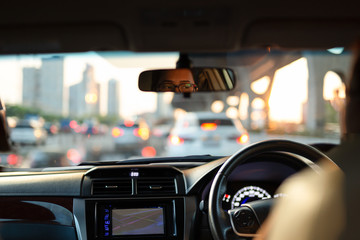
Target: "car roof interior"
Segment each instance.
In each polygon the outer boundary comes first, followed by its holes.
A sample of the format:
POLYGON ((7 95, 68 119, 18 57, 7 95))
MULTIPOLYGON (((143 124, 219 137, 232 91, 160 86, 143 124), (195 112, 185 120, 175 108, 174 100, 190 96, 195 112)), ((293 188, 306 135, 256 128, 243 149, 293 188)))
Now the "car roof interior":
POLYGON ((253 48, 308 49, 324 49, 341 46, 350 46, 360 34, 360 16, 355 1, 341 1, 341 5, 336 1, 315 1, 307 0, 291 4, 285 1, 278 0, 272 1, 239 1, 235 0, 225 1, 200 1, 184 0, 180 2, 176 1, 130 1, 125 3, 121 1, 111 1, 95 2, 81 0, 77 1, 23 1, 21 8, 18 1, 4 1, 0 10, 0 54, 30 53, 44 53, 121 50, 142 51, 225 52, 253 48))

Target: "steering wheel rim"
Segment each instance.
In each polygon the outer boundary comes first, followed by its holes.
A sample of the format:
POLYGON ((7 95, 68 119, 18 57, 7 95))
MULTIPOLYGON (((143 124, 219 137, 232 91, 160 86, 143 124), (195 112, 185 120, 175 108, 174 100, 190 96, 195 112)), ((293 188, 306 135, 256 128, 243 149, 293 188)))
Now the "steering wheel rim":
POLYGON ((227 159, 217 173, 211 186, 209 197, 209 201, 208 214, 210 230, 214 239, 227 240, 229 235, 236 236, 232 229, 230 222, 230 218, 227 212, 222 209, 222 196, 225 194, 227 182, 227 178, 233 171, 236 167, 247 162, 251 158, 263 153, 270 152, 286 152, 298 155, 306 158, 313 162, 323 159, 331 164, 336 165, 330 158, 318 150, 308 145, 303 144, 288 140, 268 140, 253 144, 245 148, 240 150, 227 159))

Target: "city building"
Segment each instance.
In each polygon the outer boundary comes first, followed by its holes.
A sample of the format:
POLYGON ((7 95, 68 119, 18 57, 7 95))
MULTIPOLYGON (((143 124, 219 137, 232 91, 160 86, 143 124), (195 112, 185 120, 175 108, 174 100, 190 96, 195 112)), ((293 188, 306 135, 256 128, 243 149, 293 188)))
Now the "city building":
POLYGON ((73 117, 84 117, 98 115, 100 114, 100 84, 95 81, 94 73, 94 69, 91 65, 87 64, 85 69, 83 73, 83 77, 81 82, 77 84, 70 86, 69 91, 69 115, 73 117))
POLYGON ((40 94, 40 90, 39 85, 40 84, 39 80, 39 76, 40 70, 36 68, 23 68, 23 86, 22 97, 22 101, 25 106, 31 106, 35 108, 40 108, 39 98, 40 94))
POLYGON ((41 59, 42 63, 40 68, 23 68, 23 91, 22 98, 24 106, 30 106, 35 107, 41 110, 45 113, 49 114, 62 115, 64 114, 64 106, 63 102, 64 98, 64 77, 63 73, 64 65, 64 58, 57 56, 46 58, 41 59))
POLYGON ((115 80, 116 79, 111 79, 108 83, 108 103, 107 114, 110 116, 119 116, 119 107, 120 103, 119 94, 119 81, 115 80))

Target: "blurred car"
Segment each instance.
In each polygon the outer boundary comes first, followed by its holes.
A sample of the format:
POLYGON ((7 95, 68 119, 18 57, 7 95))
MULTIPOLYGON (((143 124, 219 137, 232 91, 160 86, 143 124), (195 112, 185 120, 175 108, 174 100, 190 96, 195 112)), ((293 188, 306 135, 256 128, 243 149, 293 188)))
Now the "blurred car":
POLYGON ((158 156, 162 155, 164 153, 166 146, 166 141, 169 135, 174 123, 174 119, 172 118, 161 118, 154 123, 151 128, 150 137, 150 141, 151 145, 155 148, 158 156))
POLYGON ((113 128, 111 132, 112 136, 115 146, 116 151, 120 152, 126 155, 140 155, 143 148, 148 144, 149 136, 149 128, 145 121, 140 120, 140 121, 126 120, 121 123, 113 128))
POLYGON ((47 135, 46 131, 41 125, 31 121, 21 121, 11 130, 10 137, 11 141, 13 145, 20 144, 39 145, 44 144, 46 143, 47 135))
POLYGON ((99 134, 99 129, 98 125, 91 122, 86 122, 82 124, 80 128, 81 129, 81 133, 85 135, 95 135, 99 134))
POLYGON ((106 134, 108 130, 106 125, 98 123, 97 121, 93 120, 86 120, 81 124, 78 123, 74 120, 70 122, 70 126, 76 133, 80 133, 86 135, 102 135, 106 134))
POLYGON ((227 155, 232 154, 249 143, 249 137, 248 133, 241 123, 240 120, 227 117, 225 113, 197 112, 190 112, 183 115, 177 119, 174 127, 170 133, 167 144, 167 155, 172 156, 181 156, 185 154, 190 155, 208 154, 217 155, 227 155))
POLYGON ((35 168, 56 167, 62 167, 67 166, 74 165, 71 160, 67 158, 67 154, 61 151, 53 150, 43 150, 37 149, 30 152, 27 157, 28 164, 29 164, 31 168, 35 168))

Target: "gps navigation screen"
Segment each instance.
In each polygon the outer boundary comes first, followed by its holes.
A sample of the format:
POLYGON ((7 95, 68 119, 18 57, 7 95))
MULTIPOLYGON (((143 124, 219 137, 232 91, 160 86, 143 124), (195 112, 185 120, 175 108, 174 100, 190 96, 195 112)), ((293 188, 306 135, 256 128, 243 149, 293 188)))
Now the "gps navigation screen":
POLYGON ((145 235, 164 234, 163 208, 145 208, 123 209, 112 209, 112 235, 116 236, 127 235, 145 235))

